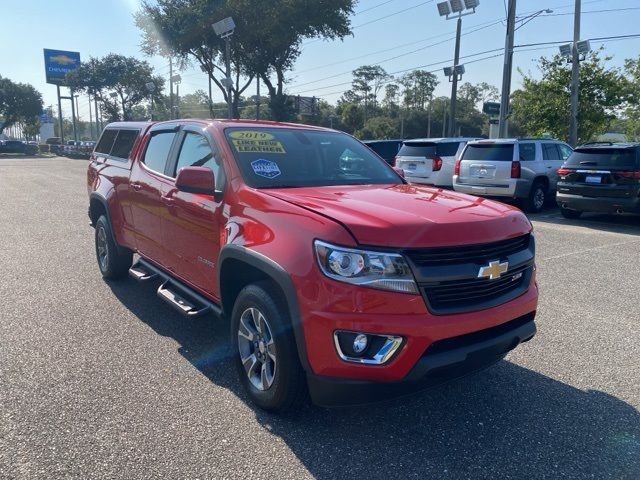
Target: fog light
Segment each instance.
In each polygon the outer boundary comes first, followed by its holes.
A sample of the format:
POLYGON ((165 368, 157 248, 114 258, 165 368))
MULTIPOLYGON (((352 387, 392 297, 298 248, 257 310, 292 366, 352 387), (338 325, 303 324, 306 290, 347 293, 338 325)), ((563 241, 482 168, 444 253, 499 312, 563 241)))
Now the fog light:
POLYGON ((360 353, 362 352, 366 349, 368 342, 367 336, 363 334, 358 334, 355 338, 353 342, 353 351, 356 353, 360 353))

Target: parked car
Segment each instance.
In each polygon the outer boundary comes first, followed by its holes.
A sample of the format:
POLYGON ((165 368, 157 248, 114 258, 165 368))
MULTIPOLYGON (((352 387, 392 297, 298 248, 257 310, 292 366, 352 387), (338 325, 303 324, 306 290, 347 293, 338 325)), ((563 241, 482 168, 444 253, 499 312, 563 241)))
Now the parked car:
POLYGON ((386 161, 390 165, 395 165, 395 159, 401 146, 402 146, 403 140, 367 140, 362 142, 370 148, 386 161))
POLYGON ((401 394, 485 368, 534 335, 538 293, 534 262, 535 245, 530 222, 516 207, 408 183, 366 146, 345 133, 312 126, 242 120, 230 121, 190 119, 156 123, 121 122, 107 125, 96 147, 87 171, 90 222, 95 228, 95 249, 99 271, 108 280, 130 276, 139 281, 161 281, 157 294, 188 319, 212 313, 229 323, 233 360, 248 397, 261 408, 281 412, 296 404, 307 386, 312 399, 322 405, 366 403, 401 394), (140 257, 132 266, 134 252, 140 257))
POLYGON ((61 154, 62 146, 62 141, 60 137, 50 137, 45 140, 45 144, 49 145, 49 151, 54 154, 59 155, 61 154))
POLYGON ((0 153, 9 153, 29 155, 35 155, 38 151, 38 145, 31 145, 25 142, 16 140, 4 140, 0 142, 0 153))
POLYGON ((557 172, 559 176, 556 199, 562 214, 567 218, 579 218, 583 212, 616 213, 640 213, 640 143, 606 143, 587 144, 577 148, 557 172))
POLYGON ((455 161, 467 142, 477 138, 430 138, 420 139, 404 140, 396 158, 395 165, 403 170, 406 179, 411 183, 426 184, 450 188, 452 187, 455 161))
POLYGON ((557 170, 572 152, 571 147, 564 142, 548 139, 498 139, 468 142, 454 168, 453 186, 455 191, 481 196, 498 197, 519 200, 528 212, 539 212, 545 204, 555 193, 557 181, 557 170))

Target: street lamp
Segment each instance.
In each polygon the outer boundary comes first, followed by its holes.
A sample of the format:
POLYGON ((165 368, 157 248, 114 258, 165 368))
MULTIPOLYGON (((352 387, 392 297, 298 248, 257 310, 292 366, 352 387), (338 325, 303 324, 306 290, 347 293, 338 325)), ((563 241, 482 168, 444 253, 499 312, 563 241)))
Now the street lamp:
POLYGON ((232 84, 230 68, 230 41, 235 28, 235 24, 231 16, 217 22, 212 25, 215 33, 220 37, 225 40, 225 54, 226 76, 223 82, 226 88, 227 93, 228 115, 228 119, 232 118, 232 113, 231 90, 232 84))
POLYGON ((458 64, 459 60, 461 28, 461 17, 474 13, 479 4, 479 0, 448 0, 437 4, 439 15, 447 19, 457 18, 456 41, 455 46, 454 63, 453 67, 447 67, 444 74, 449 77, 449 80, 452 84, 449 125, 449 135, 454 137, 456 124, 455 122, 456 112, 457 82, 461 79, 464 72, 464 67, 458 64))

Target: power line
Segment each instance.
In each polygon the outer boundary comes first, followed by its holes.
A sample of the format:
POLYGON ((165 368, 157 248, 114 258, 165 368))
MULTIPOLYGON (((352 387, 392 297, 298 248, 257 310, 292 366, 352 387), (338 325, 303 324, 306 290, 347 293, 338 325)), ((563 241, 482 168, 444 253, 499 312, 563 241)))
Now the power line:
POLYGON ((361 10, 355 13, 356 16, 361 14, 375 9, 381 6, 385 5, 394 1, 397 1, 395 0, 387 0, 383 2, 374 6, 361 10))

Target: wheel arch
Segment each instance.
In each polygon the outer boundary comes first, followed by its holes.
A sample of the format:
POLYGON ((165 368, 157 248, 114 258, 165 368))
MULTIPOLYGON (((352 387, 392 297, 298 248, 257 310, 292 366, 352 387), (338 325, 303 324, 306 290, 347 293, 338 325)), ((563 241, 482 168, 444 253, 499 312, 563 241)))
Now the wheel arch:
POLYGON ((88 210, 91 225, 95 227, 95 225, 100 216, 104 214, 106 217, 110 227, 110 235, 120 254, 130 251, 119 244, 116 238, 111 218, 107 200, 100 194, 96 192, 90 193, 89 212, 88 210))
POLYGON ((227 245, 221 250, 218 262, 218 285, 220 285, 220 300, 225 317, 230 318, 235 301, 242 288, 250 284, 263 281, 268 281, 281 293, 286 302, 288 308, 300 361, 305 370, 311 371, 308 362, 305 342, 296 290, 290 276, 279 264, 259 253, 242 246, 234 245, 227 245))

